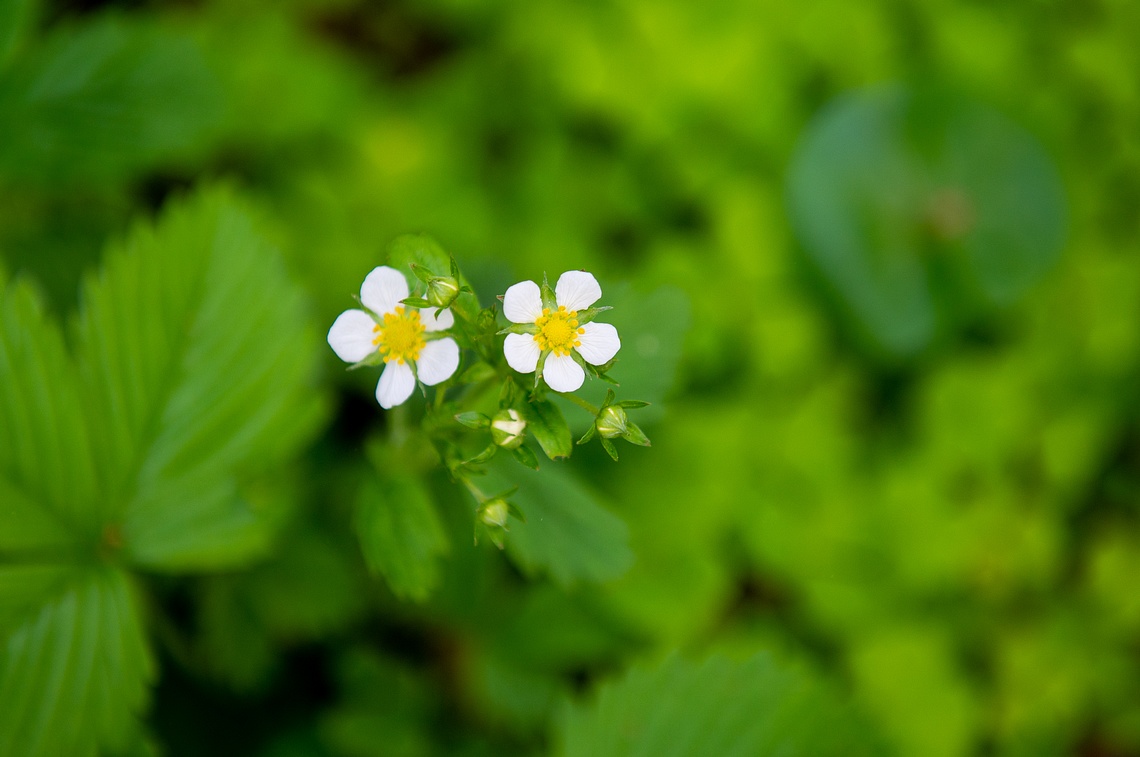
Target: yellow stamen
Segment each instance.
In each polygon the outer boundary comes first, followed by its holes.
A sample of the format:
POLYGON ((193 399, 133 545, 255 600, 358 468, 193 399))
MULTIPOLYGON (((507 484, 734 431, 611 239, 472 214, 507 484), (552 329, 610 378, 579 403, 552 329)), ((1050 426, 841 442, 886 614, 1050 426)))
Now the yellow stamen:
POLYGON ((548 308, 543 308, 542 315, 534 322, 537 329, 534 338, 540 349, 553 351, 557 355, 568 355, 572 348, 581 346, 579 336, 585 333, 585 328, 579 328, 576 311, 569 311, 563 306, 559 306, 557 311, 553 312, 548 308))
POLYGON ((373 343, 382 355, 385 363, 395 360, 399 364, 418 359, 419 355, 425 344, 423 336, 425 328, 416 309, 406 313, 404 306, 398 306, 394 312, 384 314, 382 323, 378 323, 373 328, 374 336, 373 343))

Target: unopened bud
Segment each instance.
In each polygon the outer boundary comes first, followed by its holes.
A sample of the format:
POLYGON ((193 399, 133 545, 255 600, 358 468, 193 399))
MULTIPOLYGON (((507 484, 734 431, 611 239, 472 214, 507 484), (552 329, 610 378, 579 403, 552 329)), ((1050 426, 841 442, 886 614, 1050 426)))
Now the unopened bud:
POLYGON ((515 409, 501 410, 491 421, 491 430, 492 438, 495 444, 506 449, 514 449, 522 445, 525 440, 525 435, 527 423, 515 409))
POLYGON ((428 283, 426 297, 433 307, 442 308, 449 307, 455 300, 459 294, 460 286, 457 280, 453 277, 434 277, 428 283))
POLYGON ((627 433, 628 422, 625 410, 619 406, 611 405, 604 408, 596 419, 595 426, 600 436, 608 439, 623 436, 627 433))
POLYGON ((510 513, 510 508, 506 500, 500 497, 483 502, 478 511, 478 517, 483 524, 493 529, 505 529, 510 513))

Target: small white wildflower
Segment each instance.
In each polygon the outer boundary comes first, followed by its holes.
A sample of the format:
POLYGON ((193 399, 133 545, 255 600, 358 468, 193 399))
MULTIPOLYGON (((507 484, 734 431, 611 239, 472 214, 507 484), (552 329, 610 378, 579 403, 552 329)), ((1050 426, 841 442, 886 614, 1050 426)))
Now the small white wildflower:
POLYGON ((424 334, 446 330, 454 324, 454 317, 448 309, 442 310, 436 318, 433 309, 419 309, 402 305, 401 301, 409 297, 407 281, 399 271, 383 265, 372 270, 363 282, 360 293, 360 301, 372 314, 360 309, 350 309, 339 315, 328 332, 328 342, 339 358, 348 363, 358 363, 378 352, 386 365, 377 385, 376 396, 381 407, 389 409, 405 402, 414 390, 417 380, 428 386, 439 384, 453 375, 459 365, 459 347, 451 337, 427 340, 424 334))
POLYGON ((571 393, 581 387, 586 373, 572 356, 572 350, 591 365, 603 365, 611 360, 622 347, 616 328, 610 324, 591 322, 580 325, 577 319, 578 311, 588 308, 601 297, 601 288, 593 275, 583 271, 570 271, 560 275, 555 288, 556 310, 543 307, 540 287, 533 281, 524 281, 509 287, 504 296, 503 313, 512 323, 533 325, 534 333, 508 334, 504 346, 505 359, 513 369, 521 373, 529 373, 535 371, 542 353, 548 353, 543 370, 543 377, 552 390, 571 393))

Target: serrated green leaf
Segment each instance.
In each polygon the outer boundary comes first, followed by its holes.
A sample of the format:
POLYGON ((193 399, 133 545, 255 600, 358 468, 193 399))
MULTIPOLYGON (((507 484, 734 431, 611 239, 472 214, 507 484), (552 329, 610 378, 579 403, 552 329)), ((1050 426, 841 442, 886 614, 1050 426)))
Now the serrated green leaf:
POLYGON ((434 589, 440 580, 439 557, 448 551, 449 545, 439 517, 427 491, 419 480, 404 476, 381 479, 372 474, 363 484, 356 507, 355 526, 365 559, 372 571, 383 575, 395 595, 423 602, 434 589))
POLYGON ((573 442, 569 428, 560 409, 549 400, 539 400, 529 402, 521 407, 528 424, 528 428, 549 458, 555 460, 568 458, 573 452, 573 442))
POLYGON ((251 220, 225 192, 202 195, 166 211, 156 226, 138 226, 125 243, 110 250, 102 274, 86 282, 78 331, 80 373, 93 426, 99 428, 102 443, 94 450, 104 490, 103 517, 121 521, 125 552, 137 563, 160 569, 208 567, 246 559, 264 545, 265 533, 260 520, 238 497, 237 467, 253 460, 264 466, 293 448, 320 412, 308 382, 316 351, 315 337, 307 328, 302 292, 287 277, 278 258, 256 231, 251 220))
POLYGON ((144 640, 135 604, 125 575, 116 569, 84 570, 81 579, 70 582, 7 635, 0 650, 0 740, 0 753, 25 757, 92 756, 105 747, 112 749, 123 745, 136 730, 135 715, 142 707, 154 667, 144 640))
POLYGON ((4 285, 0 281, 0 557, 8 550, 40 549, 96 539, 100 528, 93 506, 97 485, 78 382, 58 328, 46 319, 42 301, 28 284, 17 282, 4 285))
POLYGON ((526 525, 513 525, 506 541, 507 554, 529 574, 547 573, 560 585, 566 587, 585 582, 602 582, 621 576, 633 562, 627 525, 601 504, 596 496, 571 473, 548 464, 540 471, 530 471, 501 456, 489 467, 485 491, 499 491, 516 484, 519 488, 509 499, 526 515, 526 525))
POLYGON ((198 146, 220 120, 221 105, 213 80, 192 40, 162 29, 108 19, 55 34, 41 49, 20 58, 0 76, 0 175, 36 184, 116 179, 198 146))
POLYGON ((824 755, 875 755, 884 754, 877 740, 854 715, 841 705, 806 672, 780 665, 768 654, 760 654, 741 664, 715 656, 698 665, 675 657, 651 668, 635 668, 620 679, 603 686, 592 703, 568 706, 563 713, 559 754, 565 757, 701 757, 708 755, 750 757, 816 757, 824 755))

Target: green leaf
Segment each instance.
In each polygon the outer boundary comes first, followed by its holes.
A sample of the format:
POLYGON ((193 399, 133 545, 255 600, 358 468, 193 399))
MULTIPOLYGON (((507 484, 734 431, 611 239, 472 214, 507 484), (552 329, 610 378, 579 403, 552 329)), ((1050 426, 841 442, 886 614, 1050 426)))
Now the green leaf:
POLYGON ((19 282, 6 284, 0 279, 0 557, 4 552, 55 548, 81 540, 93 541, 101 528, 92 503, 96 496, 97 482, 78 381, 57 327, 46 319, 42 301, 29 285, 19 282))
POLYGON ((678 757, 712 755, 738 755, 742 757, 814 757, 818 755, 883 755, 880 744, 855 715, 842 706, 804 671, 780 665, 768 654, 760 654, 741 664, 716 655, 699 665, 674 657, 652 668, 635 668, 619 680, 604 685, 592 703, 568 706, 563 713, 559 754, 566 757, 678 757))
POLYGON ((788 191, 792 220, 806 252, 853 319, 859 334, 893 357, 908 357, 926 348, 937 335, 971 319, 977 306, 1010 304, 1057 262, 1064 238, 1066 207, 1057 171, 1036 141, 1001 115, 950 93, 882 86, 842 97, 822 112, 805 135, 789 174, 788 191))
POLYGON ((137 563, 162 570, 212 567, 245 560, 264 546, 266 533, 261 520, 239 497, 239 472, 252 461, 263 467, 292 450, 312 426, 321 408, 309 385, 317 342, 307 326, 302 292, 287 277, 279 259, 254 228, 251 220, 225 192, 207 193, 167 210, 154 228, 139 225, 124 244, 110 249, 101 275, 87 280, 78 332, 80 373, 93 428, 101 430, 95 457, 104 490, 103 517, 121 522, 126 554, 137 563))
POLYGON ((38 0, 1 0, 0 5, 0 69, 17 49, 27 31, 38 14, 38 0))
POLYGON ((559 585, 566 587, 585 582, 604 582, 624 574, 633 562, 627 525, 599 502, 595 495, 572 474, 555 466, 546 466, 539 473, 522 468, 500 457, 489 468, 485 491, 500 491, 514 484, 519 488, 509 499, 526 515, 526 525, 512 525, 506 544, 507 554, 528 574, 547 573, 559 585))
MULTIPOLYGON (((126 744, 136 731, 135 714, 142 708, 154 667, 144 640, 135 604, 125 575, 116 569, 88 570, 45 603, 4 639, 0 660, 0 753, 26 757, 95 756, 103 746, 113 750, 126 744)), ((5 569, 0 569, 1 586, 5 569)))
MULTIPOLYGON (((406 275, 413 272, 412 263, 421 268, 420 275, 424 269, 434 276, 445 277, 451 275, 451 258, 434 238, 425 234, 405 234, 394 239, 389 245, 386 252, 388 264, 406 275)), ((472 294, 463 293, 457 298, 450 308, 469 321, 474 321, 480 310, 477 297, 472 294)), ((460 277, 460 283, 465 286, 469 284, 465 278, 460 277)))
POLYGON ((57 34, 33 54, 21 57, 0 76, 0 175, 37 184, 65 182, 115 180, 201 146, 221 117, 221 104, 211 75, 191 39, 158 28, 106 19, 57 34))
POLYGON ((418 479, 406 476, 381 479, 373 473, 364 483, 357 503, 355 525, 365 559, 371 570, 383 576, 396 596, 421 601, 425 600, 438 584, 440 577, 439 557, 448 551, 449 545, 439 517, 426 489, 418 479))
POLYGON ((571 434, 561 410, 549 400, 535 400, 521 406, 530 430, 548 457, 553 460, 566 459, 572 454, 573 446, 571 434))

